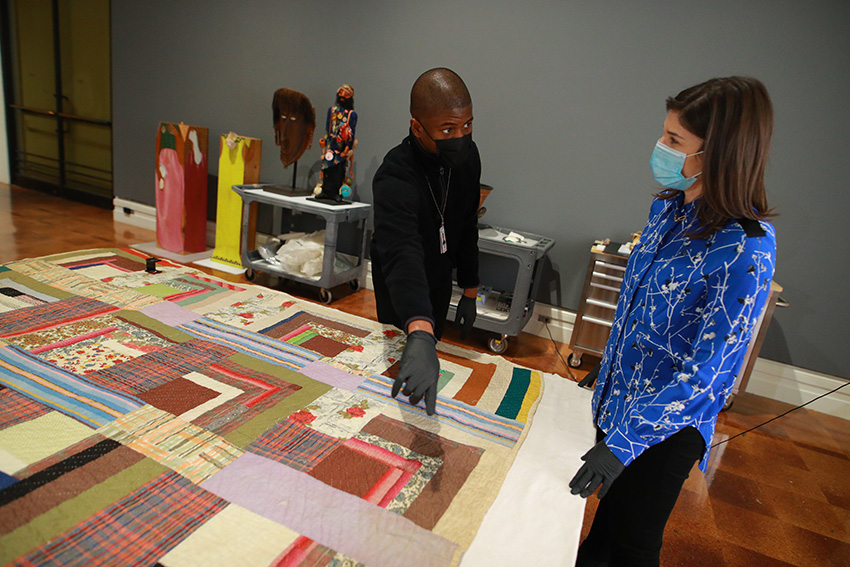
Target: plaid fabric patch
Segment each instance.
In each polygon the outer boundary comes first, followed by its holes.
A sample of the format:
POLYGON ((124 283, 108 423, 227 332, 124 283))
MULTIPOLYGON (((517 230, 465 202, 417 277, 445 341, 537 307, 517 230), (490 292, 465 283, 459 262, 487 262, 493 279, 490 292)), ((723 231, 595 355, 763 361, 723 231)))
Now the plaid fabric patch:
POLYGON ((101 435, 119 442, 170 468, 199 485, 245 452, 220 437, 152 406, 146 405, 136 411, 127 414, 98 430, 101 435))
POLYGON ((314 430, 310 427, 292 420, 285 420, 268 430, 265 434, 258 438, 247 447, 247 451, 287 465, 297 470, 308 472, 330 453, 342 444, 342 440, 330 436, 314 430))
POLYGON ((87 374, 89 380, 124 393, 136 394, 146 391, 194 371, 202 372, 209 365, 220 361, 236 352, 227 346, 204 340, 191 340, 184 343, 176 344, 155 352, 146 354, 101 370, 87 374))
POLYGON ((31 332, 60 324, 96 316, 117 310, 117 308, 101 301, 84 297, 77 296, 46 304, 22 309, 0 315, 0 336, 9 337, 31 332))
POLYGON ((3 387, 0 391, 0 430, 35 418, 44 415, 52 411, 49 407, 26 396, 11 388, 3 387))
POLYGON ((33 567, 48 565, 67 567, 88 567, 92 565, 139 566, 150 566, 205 522, 227 506, 227 502, 196 486, 171 471, 161 475, 129 496, 91 517, 88 521, 73 528, 60 537, 9 565, 33 567))

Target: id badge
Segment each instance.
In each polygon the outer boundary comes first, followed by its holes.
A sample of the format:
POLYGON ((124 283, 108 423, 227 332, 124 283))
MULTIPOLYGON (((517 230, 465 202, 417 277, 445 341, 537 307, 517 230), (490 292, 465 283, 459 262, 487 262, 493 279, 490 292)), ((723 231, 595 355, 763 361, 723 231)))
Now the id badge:
POLYGON ((440 253, 444 255, 447 251, 447 243, 445 230, 444 225, 441 225, 439 230, 440 242, 440 253))

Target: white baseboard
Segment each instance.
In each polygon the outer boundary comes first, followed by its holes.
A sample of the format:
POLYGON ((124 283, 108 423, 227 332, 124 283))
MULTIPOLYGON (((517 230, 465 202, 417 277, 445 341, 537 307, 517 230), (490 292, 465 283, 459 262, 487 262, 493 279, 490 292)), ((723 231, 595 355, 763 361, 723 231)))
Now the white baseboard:
MULTIPOLYGON (((114 222, 122 223, 154 231, 156 231, 156 209, 152 206, 115 197, 113 200, 113 218, 114 222)), ((207 221, 206 228, 206 245, 213 248, 215 244, 215 222, 211 221, 207 221)))
POLYGON ((117 197, 113 199, 113 218, 114 222, 122 223, 154 231, 156 230, 156 211, 155 207, 136 202, 123 199, 117 197))
MULTIPOLYGON (((746 389, 747 392, 796 405, 801 405, 847 382, 847 380, 832 376, 761 358, 757 358, 746 389)), ((806 408, 850 420, 850 386, 811 403, 806 408)))

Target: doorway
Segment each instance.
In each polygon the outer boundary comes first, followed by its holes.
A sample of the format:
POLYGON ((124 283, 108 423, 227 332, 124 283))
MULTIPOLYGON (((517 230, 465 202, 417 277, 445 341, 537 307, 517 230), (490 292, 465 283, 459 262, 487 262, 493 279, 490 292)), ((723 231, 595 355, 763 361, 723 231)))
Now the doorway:
POLYGON ((15 184, 45 190, 67 197, 107 207, 112 207, 111 49, 110 34, 110 0, 3 0, 2 7, 4 82, 6 99, 11 181, 15 184))

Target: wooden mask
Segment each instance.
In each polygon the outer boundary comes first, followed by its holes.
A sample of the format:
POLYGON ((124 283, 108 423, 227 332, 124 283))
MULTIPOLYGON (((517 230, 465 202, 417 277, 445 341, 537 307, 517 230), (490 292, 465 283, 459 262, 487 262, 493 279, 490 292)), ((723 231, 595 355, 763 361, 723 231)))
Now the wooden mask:
POLYGON ((280 158, 285 168, 299 159, 308 148, 312 147, 312 139, 315 127, 315 110, 307 97, 300 92, 285 88, 281 88, 275 92, 273 100, 273 117, 275 133, 275 144, 280 146, 280 158))

